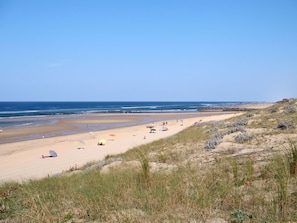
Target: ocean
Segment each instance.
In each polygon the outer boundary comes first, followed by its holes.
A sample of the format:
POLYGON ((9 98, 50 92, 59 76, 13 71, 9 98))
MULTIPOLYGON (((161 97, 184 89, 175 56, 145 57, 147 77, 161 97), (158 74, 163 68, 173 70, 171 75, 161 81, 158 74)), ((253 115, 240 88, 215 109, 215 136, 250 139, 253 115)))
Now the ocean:
POLYGON ((99 113, 163 113, 167 112, 171 113, 188 112, 195 112, 202 108, 219 107, 223 107, 242 104, 248 102, 0 102, 0 129, 27 126, 37 126, 45 123, 45 119, 48 123, 54 116, 56 118, 60 116, 64 117, 82 114, 99 113))

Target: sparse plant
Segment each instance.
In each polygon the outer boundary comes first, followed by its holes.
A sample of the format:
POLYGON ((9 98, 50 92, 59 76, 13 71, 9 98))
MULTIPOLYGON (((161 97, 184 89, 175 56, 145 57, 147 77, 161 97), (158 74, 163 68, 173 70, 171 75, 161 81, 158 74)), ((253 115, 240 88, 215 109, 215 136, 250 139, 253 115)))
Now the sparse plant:
POLYGON ((72 172, 78 170, 79 169, 76 163, 75 165, 70 167, 68 171, 68 172, 72 172))
POLYGON ((208 124, 213 127, 217 127, 225 122, 223 121, 210 121, 208 124))
POLYGON ((231 211, 231 223, 237 223, 250 222, 250 221, 252 217, 250 213, 244 210, 238 209, 236 210, 231 211))
POLYGON ((285 147, 287 160, 289 164, 289 168, 291 176, 292 175, 297 175, 297 147, 296 142, 292 141, 293 140, 288 140, 288 146, 285 147))
POLYGON ((236 185, 237 187, 239 180, 239 176, 238 163, 236 159, 231 159, 230 164, 231 162, 233 177, 234 185, 236 185))
POLYGON ((293 127, 293 122, 291 121, 282 121, 278 123, 277 128, 283 130, 287 130, 293 127))
POLYGON ((227 134, 225 135, 230 134, 240 131, 241 132, 245 132, 246 131, 244 127, 245 126, 240 126, 242 125, 234 127, 233 127, 229 129, 226 133, 227 134))
POLYGON ((248 118, 250 118, 254 116, 256 114, 254 113, 249 113, 245 116, 248 118))
POLYGON ((243 132, 245 132, 245 127, 244 129, 243 123, 245 123, 245 121, 242 121, 240 118, 240 120, 232 124, 227 125, 224 127, 229 127, 229 129, 225 131, 220 131, 222 132, 215 131, 218 133, 212 134, 209 138, 209 139, 206 144, 205 147, 206 150, 212 150, 216 148, 221 142, 222 144, 222 140, 224 136, 234 133, 238 131, 243 132))
POLYGON ((74 214, 69 212, 64 216, 63 222, 68 222, 73 218, 74 214))
POLYGON ((216 132, 220 129, 218 127, 214 127, 214 128, 209 129, 204 132, 206 133, 216 132))
POLYGON ((245 166, 245 171, 244 169, 246 178, 247 181, 251 181, 253 180, 255 171, 254 164, 255 163, 253 158, 248 158, 250 159, 247 159, 244 166, 245 166))
POLYGON ((278 110, 278 105, 274 105, 269 108, 268 109, 269 112, 272 113, 276 113, 278 110))
POLYGON ((283 157, 283 156, 280 155, 276 156, 274 160, 275 164, 275 170, 274 177, 276 181, 277 185, 277 194, 276 205, 278 213, 278 217, 281 223, 282 222, 286 221, 286 214, 288 210, 288 188, 289 178, 290 174, 287 160, 283 157))
POLYGON ((254 137, 253 134, 247 133, 242 133, 235 136, 235 142, 243 144, 242 143, 249 141, 254 137))
POLYGON ((207 142, 205 146, 205 149, 208 150, 212 150, 216 148, 222 141, 223 135, 221 134, 213 134, 207 142))
POLYGON ((103 158, 106 160, 107 160, 114 157, 113 155, 108 154, 103 158))
POLYGON ((296 112, 296 108, 292 106, 287 106, 286 108, 285 106, 284 113, 289 114, 295 113, 296 112))
POLYGON ((150 165, 149 161, 148 154, 143 151, 139 149, 136 150, 136 151, 139 157, 139 160, 141 164, 141 171, 142 169, 140 176, 140 180, 146 184, 148 184, 150 180, 150 165))
POLYGON ((228 127, 226 128, 231 127, 245 126, 247 123, 248 122, 248 118, 244 117, 245 118, 242 118, 232 123, 227 124, 225 127, 228 127))

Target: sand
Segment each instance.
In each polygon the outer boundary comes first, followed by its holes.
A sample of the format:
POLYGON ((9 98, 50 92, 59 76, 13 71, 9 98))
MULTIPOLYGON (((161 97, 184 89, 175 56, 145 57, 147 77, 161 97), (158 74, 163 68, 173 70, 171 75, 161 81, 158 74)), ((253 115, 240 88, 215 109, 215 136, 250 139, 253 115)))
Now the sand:
MULTIPOLYGON (((196 122, 203 122, 213 120, 223 120, 241 114, 240 112, 234 113, 231 112, 227 113, 214 113, 202 114, 198 112, 186 118, 178 119, 173 115, 159 115, 164 120, 155 122, 156 133, 151 133, 147 123, 145 124, 116 128, 105 130, 68 135, 37 139, 18 142, 0 144, 0 182, 11 181, 23 182, 29 179, 39 179, 44 177, 51 176, 76 167, 80 167, 91 161, 98 161, 103 159, 108 155, 123 153, 132 148, 141 145, 152 142, 159 139, 171 136, 191 126, 196 122), (42 155, 48 155, 49 150, 57 151, 58 157, 45 158, 41 158, 42 155), (104 146, 97 145, 101 138, 107 140, 104 146), (159 131, 165 121, 168 131, 159 131)), ((87 123, 98 122, 98 120, 85 120, 77 121, 73 122, 87 123)), ((27 130, 31 134, 35 131, 41 131, 38 127, 34 127, 27 130)), ((123 122, 125 118, 125 114, 121 119, 115 120, 110 120, 110 122, 123 122)), ((20 130, 20 132, 26 132, 25 128, 20 130)), ((106 118, 103 122, 109 122, 106 118)))
POLYGON ((253 103, 238 105, 234 107, 236 107, 240 108, 255 109, 263 109, 274 105, 276 103, 270 102, 264 102, 262 103, 253 103))

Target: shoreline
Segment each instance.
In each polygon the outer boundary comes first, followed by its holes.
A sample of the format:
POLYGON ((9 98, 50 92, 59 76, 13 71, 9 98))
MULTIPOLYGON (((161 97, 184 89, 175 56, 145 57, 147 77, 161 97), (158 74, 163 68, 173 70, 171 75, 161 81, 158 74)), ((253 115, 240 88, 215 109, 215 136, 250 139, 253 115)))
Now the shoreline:
MULTIPOLYGON (((34 126, 27 126, 7 128, 0 133, 0 145, 2 144, 25 141, 29 140, 49 138, 59 136, 64 136, 83 133, 100 131, 105 130, 138 125, 161 121, 165 119, 182 119, 200 116, 207 116, 213 112, 181 112, 179 113, 146 113, 130 114, 132 113, 102 114, 66 115, 62 116, 52 117, 50 122, 34 126)), ((230 113, 230 111, 222 113, 230 113)))
MULTIPOLYGON (((59 115, 55 115, 47 117, 28 117, 24 118, 20 117, 21 120, 26 120, 29 122, 34 122, 34 125, 29 125, 9 127, 0 129, 0 145, 3 144, 24 141, 45 138, 70 135, 74 134, 90 132, 137 125, 144 124, 157 121, 161 121, 163 119, 183 119, 198 116, 196 115, 204 116, 213 113, 215 114, 225 112, 225 113, 238 112, 246 112, 267 107, 272 105, 275 103, 247 103, 233 106, 205 108, 195 112, 164 112, 130 113, 93 113, 79 114, 59 115)), ((4 120, 5 123, 8 120, 4 120)))

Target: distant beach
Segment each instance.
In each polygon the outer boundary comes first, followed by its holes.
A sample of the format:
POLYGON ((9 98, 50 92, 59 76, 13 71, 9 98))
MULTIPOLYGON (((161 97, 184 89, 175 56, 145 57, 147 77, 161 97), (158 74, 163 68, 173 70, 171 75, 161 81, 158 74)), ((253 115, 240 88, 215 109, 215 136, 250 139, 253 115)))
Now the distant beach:
MULTIPOLYGON (((236 107, 252 104, 251 102, 247 103, 241 102, 0 102, 0 144, 19 141, 37 139, 65 135, 96 131, 109 129, 143 124, 151 122, 159 121, 163 119, 188 118, 196 116, 197 111, 204 109, 216 110, 234 106, 236 107)), ((207 115, 205 112, 205 110, 203 115, 207 115)))
MULTIPOLYGON (((74 166, 81 166, 91 161, 102 160, 105 156, 109 155, 122 153, 134 147, 171 136, 193 125, 197 122, 201 122, 221 120, 242 114, 237 111, 227 111, 199 112, 195 112, 181 113, 141 113, 133 114, 129 113, 111 114, 85 114, 54 116, 57 120, 49 122, 50 124, 44 125, 15 127, 4 129, 0 134, 0 139, 2 143, 0 145, 0 180, 5 181, 12 180, 21 181, 58 174, 74 166), (57 152, 57 157, 44 159, 41 156, 47 157, 51 150, 57 152), (99 126, 105 126, 104 129, 91 131, 99 126), (106 143, 101 146, 97 144, 102 140, 106 143), (152 125, 155 130, 154 132, 150 132, 152 125)), ((258 107, 253 105, 254 108, 258 107)))
MULTIPOLYGON (((63 115, 47 117, 45 122, 43 123, 30 126, 23 126, 7 128, 0 133, 0 144, 14 142, 36 139, 49 138, 49 137, 60 136, 104 130, 125 127, 138 125, 155 122, 168 119, 183 119, 197 117, 197 115, 202 116, 206 116, 210 113, 204 113, 192 112, 190 113, 151 113, 129 114, 125 113, 111 114, 87 114, 83 115, 79 114, 75 115, 63 115)), ((34 116, 30 119, 33 120, 34 116)))

